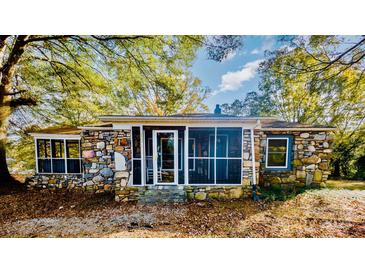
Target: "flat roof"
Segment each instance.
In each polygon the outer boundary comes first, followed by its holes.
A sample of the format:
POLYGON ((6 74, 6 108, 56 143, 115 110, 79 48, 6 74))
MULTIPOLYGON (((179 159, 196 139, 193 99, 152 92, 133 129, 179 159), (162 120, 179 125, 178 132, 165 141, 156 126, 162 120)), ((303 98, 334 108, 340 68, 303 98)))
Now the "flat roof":
POLYGON ((29 134, 35 137, 51 135, 76 137, 81 135, 82 130, 113 130, 113 124, 121 124, 132 125, 138 123, 145 124, 146 126, 151 125, 171 126, 180 124, 181 125, 188 123, 197 123, 201 125, 205 123, 211 123, 216 122, 222 125, 227 124, 238 125, 241 123, 247 123, 254 127, 257 123, 257 128, 266 131, 277 130, 282 131, 289 130, 310 131, 308 130, 319 131, 333 131, 337 128, 329 126, 304 124, 295 122, 288 122, 279 120, 275 117, 250 117, 221 114, 201 113, 195 114, 184 114, 165 116, 142 116, 120 115, 112 115, 100 116, 100 120, 105 123, 98 124, 86 125, 77 127, 73 126, 54 126, 33 131, 29 134))
POLYGON ((305 124, 294 122, 289 122, 277 120, 275 121, 263 121, 261 125, 262 130, 281 129, 291 129, 305 130, 314 129, 326 131, 336 130, 336 128, 334 127, 322 125, 313 125, 305 124))
POLYGON ((277 117, 258 117, 238 116, 225 114, 203 113, 189 113, 187 114, 181 114, 164 116, 148 115, 140 115, 142 116, 136 115, 137 116, 129 115, 107 115, 99 116, 99 119, 103 122, 114 122, 147 121, 202 121, 200 122, 209 121, 226 121, 241 122, 239 121, 246 122, 244 121, 251 122, 259 120, 257 119, 272 120, 277 120, 277 117))
POLYGON ((135 124, 139 123, 154 124, 160 123, 166 125, 169 123, 176 123, 180 124, 189 123, 209 123, 216 122, 221 124, 226 122, 239 123, 248 123, 250 124, 259 123, 263 130, 285 129, 292 130, 296 129, 299 130, 318 130, 329 131, 337 129, 330 126, 302 124, 303 123, 281 121, 277 117, 239 116, 225 114, 203 113, 188 113, 186 114, 181 114, 164 116, 146 115, 137 116, 129 115, 104 115, 99 117, 100 120, 104 122, 126 124, 130 123, 135 124))
POLYGON ((71 135, 76 135, 81 134, 81 132, 82 130, 77 127, 73 126, 51 126, 53 127, 43 128, 44 129, 35 130, 30 133, 31 135, 38 134, 52 134, 71 135))

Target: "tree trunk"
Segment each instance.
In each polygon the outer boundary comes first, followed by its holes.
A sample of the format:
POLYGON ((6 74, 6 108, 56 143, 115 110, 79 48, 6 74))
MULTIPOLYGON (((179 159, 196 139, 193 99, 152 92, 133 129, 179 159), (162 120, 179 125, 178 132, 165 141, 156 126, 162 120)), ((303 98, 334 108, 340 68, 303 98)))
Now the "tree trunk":
POLYGON ((12 181, 12 178, 9 172, 6 160, 6 139, 1 138, 0 141, 0 188, 1 186, 2 185, 7 184, 12 181))
POLYGON ((25 42, 26 36, 18 36, 15 41, 14 45, 8 58, 4 64, 0 69, 1 74, 0 89, 0 188, 6 185, 10 185, 10 182, 16 181, 11 176, 9 172, 6 160, 6 144, 9 118, 12 112, 12 108, 16 106, 15 102, 12 98, 11 87, 12 89, 12 79, 14 75, 15 67, 24 52, 25 46, 25 42))
POLYGON ((338 178, 340 178, 341 174, 340 176, 340 164, 339 160, 335 160, 333 163, 334 168, 333 177, 338 178))
MULTIPOLYGON (((17 182, 10 174, 7 164, 6 157, 6 150, 7 136, 8 124, 8 120, 11 114, 11 107, 9 106, 5 106, 0 104, 0 187, 7 186, 11 186, 13 182, 17 182)), ((9 100, 5 100, 6 103, 9 100)), ((4 99, 2 103, 4 104, 4 99)))

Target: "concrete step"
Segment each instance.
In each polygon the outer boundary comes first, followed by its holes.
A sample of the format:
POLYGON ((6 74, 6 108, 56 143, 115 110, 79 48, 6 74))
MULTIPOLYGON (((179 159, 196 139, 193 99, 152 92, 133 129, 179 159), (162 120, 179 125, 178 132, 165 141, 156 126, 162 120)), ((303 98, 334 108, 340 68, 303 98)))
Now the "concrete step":
POLYGON ((165 187, 157 187, 146 190, 141 196, 140 194, 139 203, 177 203, 186 202, 187 200, 187 195, 185 190, 176 186, 167 186, 165 187))

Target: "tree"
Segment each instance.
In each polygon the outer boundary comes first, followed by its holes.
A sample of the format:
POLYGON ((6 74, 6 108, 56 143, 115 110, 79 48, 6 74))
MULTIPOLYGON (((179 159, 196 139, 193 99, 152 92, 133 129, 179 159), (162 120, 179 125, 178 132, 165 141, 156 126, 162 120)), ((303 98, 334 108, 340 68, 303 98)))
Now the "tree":
POLYGON ((276 113, 287 121, 334 126, 338 129, 335 134, 333 159, 334 175, 339 176, 352 177, 356 172, 355 165, 356 159, 365 154, 365 137, 364 132, 365 126, 364 122, 365 116, 365 85, 363 56, 364 48, 363 38, 353 44, 349 49, 342 38, 329 36, 321 37, 313 36, 311 37, 296 37, 290 47, 282 48, 271 53, 268 59, 261 65, 259 70, 261 77, 260 88, 264 95, 272 102, 272 113, 276 113))
POLYGON ((314 36, 306 37, 295 36, 282 38, 288 45, 269 53, 266 60, 260 64, 259 72, 260 76, 260 91, 248 93, 243 101, 237 100, 230 105, 224 103, 223 111, 227 113, 245 115, 252 115, 256 114, 278 116, 285 121, 335 126, 337 130, 334 137, 333 151, 333 176, 338 177, 342 176, 347 177, 360 176, 363 168, 359 164, 365 155, 365 80, 364 76, 365 66, 365 37, 314 36))
POLYGON ((222 108, 222 112, 228 114, 232 115, 245 116, 264 116, 268 114, 274 114, 271 110, 271 106, 269 98, 257 92, 253 91, 246 94, 246 97, 242 100, 236 99, 233 103, 229 104, 226 103, 221 105, 222 108))
POLYGON ((200 36, 75 36, 71 35, 61 36, 53 35, 47 36, 20 35, 16 36, 0 36, 0 182, 4 184, 12 180, 6 162, 6 147, 9 123, 14 127, 23 129, 25 124, 31 120, 35 123, 46 120, 51 124, 64 123, 74 124, 92 121, 101 109, 105 113, 115 111, 164 114, 171 113, 176 109, 181 112, 203 107, 202 101, 206 91, 200 87, 198 79, 186 73, 195 55, 196 49, 203 46, 207 48, 210 57, 218 61, 240 44, 228 42, 235 40, 234 36, 220 39, 221 43, 214 48, 215 38, 208 38, 200 36), (214 49, 220 54, 214 55, 214 49), (92 102, 90 98, 97 99, 92 102))

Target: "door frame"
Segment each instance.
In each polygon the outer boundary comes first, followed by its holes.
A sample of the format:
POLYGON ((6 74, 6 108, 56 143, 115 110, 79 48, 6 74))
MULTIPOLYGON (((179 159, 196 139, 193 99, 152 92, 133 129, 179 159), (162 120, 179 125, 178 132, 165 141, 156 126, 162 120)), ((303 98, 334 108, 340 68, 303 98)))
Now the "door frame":
POLYGON ((152 147, 153 153, 152 157, 153 161, 153 185, 177 185, 178 183, 178 130, 152 130, 152 147), (174 139, 174 181, 173 183, 165 182, 167 183, 159 182, 158 183, 157 168, 157 157, 158 159, 157 150, 157 134, 159 133, 173 133, 174 139))

